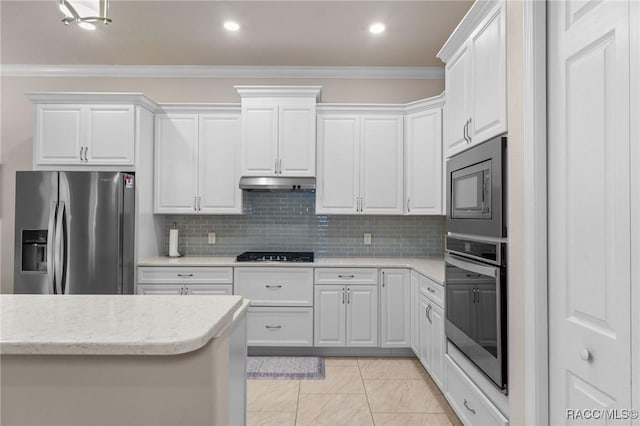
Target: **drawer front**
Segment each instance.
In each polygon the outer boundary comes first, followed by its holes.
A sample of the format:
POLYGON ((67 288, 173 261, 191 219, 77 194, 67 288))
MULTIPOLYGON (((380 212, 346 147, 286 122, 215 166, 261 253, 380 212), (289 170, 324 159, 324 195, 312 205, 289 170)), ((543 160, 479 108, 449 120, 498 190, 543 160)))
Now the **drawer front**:
POLYGON ((233 287, 231 284, 217 285, 211 285, 193 284, 185 286, 185 293, 188 295, 233 295, 233 287))
POLYGON ((446 390, 445 394, 448 400, 462 421, 466 425, 507 425, 508 421, 490 401, 484 396, 480 390, 452 360, 447 356, 445 356, 446 380, 446 390))
POLYGON ((420 275, 420 292, 429 298, 435 303, 444 309, 444 287, 441 285, 425 277, 420 275))
POLYGON ((138 283, 145 283, 174 284, 189 283, 212 284, 233 284, 233 268, 229 267, 138 267, 138 283))
POLYGON ((307 308, 281 308, 259 307, 250 307, 247 316, 247 333, 248 345, 253 346, 312 346, 313 340, 313 309, 309 307, 307 308))
POLYGON ((315 284, 344 284, 355 285, 359 284, 376 285, 378 282, 378 272, 377 268, 315 268, 315 284))
POLYGON ((251 306, 313 306, 313 268, 267 268, 251 267, 249 268, 235 268, 235 294, 251 300, 251 306))

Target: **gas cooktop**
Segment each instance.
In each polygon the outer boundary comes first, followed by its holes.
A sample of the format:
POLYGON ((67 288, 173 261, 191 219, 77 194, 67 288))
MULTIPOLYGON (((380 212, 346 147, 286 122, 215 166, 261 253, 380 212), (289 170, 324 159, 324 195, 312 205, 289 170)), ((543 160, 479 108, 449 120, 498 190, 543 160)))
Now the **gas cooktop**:
POLYGON ((314 262, 314 252, 244 252, 236 257, 236 261, 241 262, 247 262, 251 261, 260 262, 314 262))

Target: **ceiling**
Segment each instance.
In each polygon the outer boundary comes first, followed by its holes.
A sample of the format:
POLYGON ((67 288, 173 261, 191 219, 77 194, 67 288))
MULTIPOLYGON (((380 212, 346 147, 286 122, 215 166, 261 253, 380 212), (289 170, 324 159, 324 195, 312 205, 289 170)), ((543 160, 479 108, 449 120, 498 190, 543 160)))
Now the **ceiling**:
POLYGON ((331 0, 317 1, 138 1, 112 0, 110 7, 111 24, 91 32, 62 24, 56 0, 40 1, 1 0, 0 52, 2 64, 84 64, 107 65, 242 65, 265 66, 407 66, 430 67, 443 65, 435 56, 473 2, 468 0, 424 1, 335 1, 331 0), (374 21, 383 21, 387 28, 383 34, 371 35, 367 28, 374 21), (231 19, 241 24, 241 30, 235 34, 222 29, 223 21, 231 19))

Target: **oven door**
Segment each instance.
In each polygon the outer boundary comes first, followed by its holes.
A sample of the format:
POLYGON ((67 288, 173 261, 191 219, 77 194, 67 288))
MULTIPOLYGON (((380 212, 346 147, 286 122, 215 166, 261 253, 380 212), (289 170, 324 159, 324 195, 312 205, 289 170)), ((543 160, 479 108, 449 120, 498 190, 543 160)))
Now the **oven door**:
POLYGON ((446 296, 446 336, 457 347, 502 390, 506 390, 506 294, 504 286, 504 268, 484 264, 466 259, 449 253, 446 257, 445 284, 446 296))

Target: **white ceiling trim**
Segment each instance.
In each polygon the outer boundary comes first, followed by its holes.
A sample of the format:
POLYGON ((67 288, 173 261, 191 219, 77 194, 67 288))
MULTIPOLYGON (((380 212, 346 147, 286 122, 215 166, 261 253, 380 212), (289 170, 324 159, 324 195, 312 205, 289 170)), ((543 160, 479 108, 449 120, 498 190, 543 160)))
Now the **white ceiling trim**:
POLYGON ((151 77, 170 78, 324 78, 407 79, 444 79, 444 67, 436 67, 338 66, 210 66, 188 65, 49 65, 27 64, 2 64, 0 68, 0 74, 4 77, 130 77, 147 78, 151 77))

